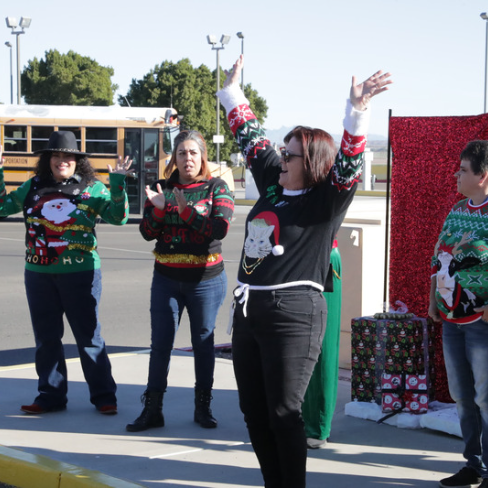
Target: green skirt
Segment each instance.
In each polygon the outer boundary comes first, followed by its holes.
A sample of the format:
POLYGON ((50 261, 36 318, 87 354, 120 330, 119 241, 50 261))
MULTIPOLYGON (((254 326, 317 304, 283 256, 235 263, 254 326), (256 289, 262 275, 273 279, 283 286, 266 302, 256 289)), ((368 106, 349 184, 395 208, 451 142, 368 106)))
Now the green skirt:
POLYGON ((334 272, 333 281, 334 291, 330 293, 324 293, 328 308, 327 323, 323 341, 322 350, 307 389, 302 407, 302 413, 305 424, 305 430, 307 438, 326 440, 330 435, 331 425, 337 398, 339 361, 340 328, 341 316, 342 287, 341 280, 341 259, 339 249, 333 248, 331 254, 331 261, 334 272))

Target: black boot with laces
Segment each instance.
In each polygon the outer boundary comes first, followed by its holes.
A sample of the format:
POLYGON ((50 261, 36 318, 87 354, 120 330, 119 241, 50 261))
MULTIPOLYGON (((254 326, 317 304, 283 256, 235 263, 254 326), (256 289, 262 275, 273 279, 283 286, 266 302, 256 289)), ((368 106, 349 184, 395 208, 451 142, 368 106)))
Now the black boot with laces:
POLYGON ((127 424, 126 430, 130 432, 137 432, 146 430, 153 427, 164 427, 164 417, 162 411, 163 396, 165 392, 151 391, 147 391, 147 389, 141 397, 141 401, 144 405, 144 408, 141 414, 134 422, 127 424))
POLYGON ((194 421, 198 423, 205 428, 213 428, 217 427, 217 420, 213 417, 212 412, 210 408, 210 404, 212 399, 211 390, 207 390, 195 388, 195 406, 194 421))

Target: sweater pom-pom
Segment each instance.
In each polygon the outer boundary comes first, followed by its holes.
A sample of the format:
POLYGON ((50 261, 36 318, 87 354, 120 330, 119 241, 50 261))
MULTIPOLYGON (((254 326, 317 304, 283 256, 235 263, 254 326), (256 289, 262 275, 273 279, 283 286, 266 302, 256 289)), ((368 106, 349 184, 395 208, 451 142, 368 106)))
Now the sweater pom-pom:
POLYGON ((275 245, 272 249, 272 251, 273 255, 278 256, 283 255, 284 253, 284 247, 281 245, 275 245))

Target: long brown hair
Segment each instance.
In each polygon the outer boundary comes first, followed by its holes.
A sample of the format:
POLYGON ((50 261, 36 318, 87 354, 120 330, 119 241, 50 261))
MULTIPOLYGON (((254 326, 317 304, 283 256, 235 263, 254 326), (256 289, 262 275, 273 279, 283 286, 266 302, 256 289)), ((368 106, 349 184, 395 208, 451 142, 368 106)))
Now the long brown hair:
POLYGON ((201 153, 201 169, 199 175, 203 179, 210 179, 211 173, 208 163, 207 149, 205 141, 201 133, 193 130, 186 130, 180 132, 176 137, 174 141, 174 149, 169 163, 164 170, 164 175, 167 180, 177 167, 176 157, 178 148, 180 144, 188 140, 196 141, 201 153))
POLYGON ((287 143, 293 138, 302 143, 304 157, 305 177, 305 184, 308 189, 319 184, 325 180, 334 162, 337 152, 337 150, 332 136, 324 130, 303 126, 297 126, 288 133, 284 138, 284 142, 287 143))

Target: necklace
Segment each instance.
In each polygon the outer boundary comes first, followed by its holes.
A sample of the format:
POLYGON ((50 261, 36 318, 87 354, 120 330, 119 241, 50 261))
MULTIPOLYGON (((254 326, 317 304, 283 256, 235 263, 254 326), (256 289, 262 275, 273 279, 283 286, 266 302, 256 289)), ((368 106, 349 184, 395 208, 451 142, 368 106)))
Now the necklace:
POLYGON ((244 256, 242 263, 242 267, 246 274, 248 275, 252 274, 252 273, 255 269, 263 260, 263 258, 258 258, 258 260, 254 263, 250 265, 247 265, 246 262, 246 256, 244 256))

